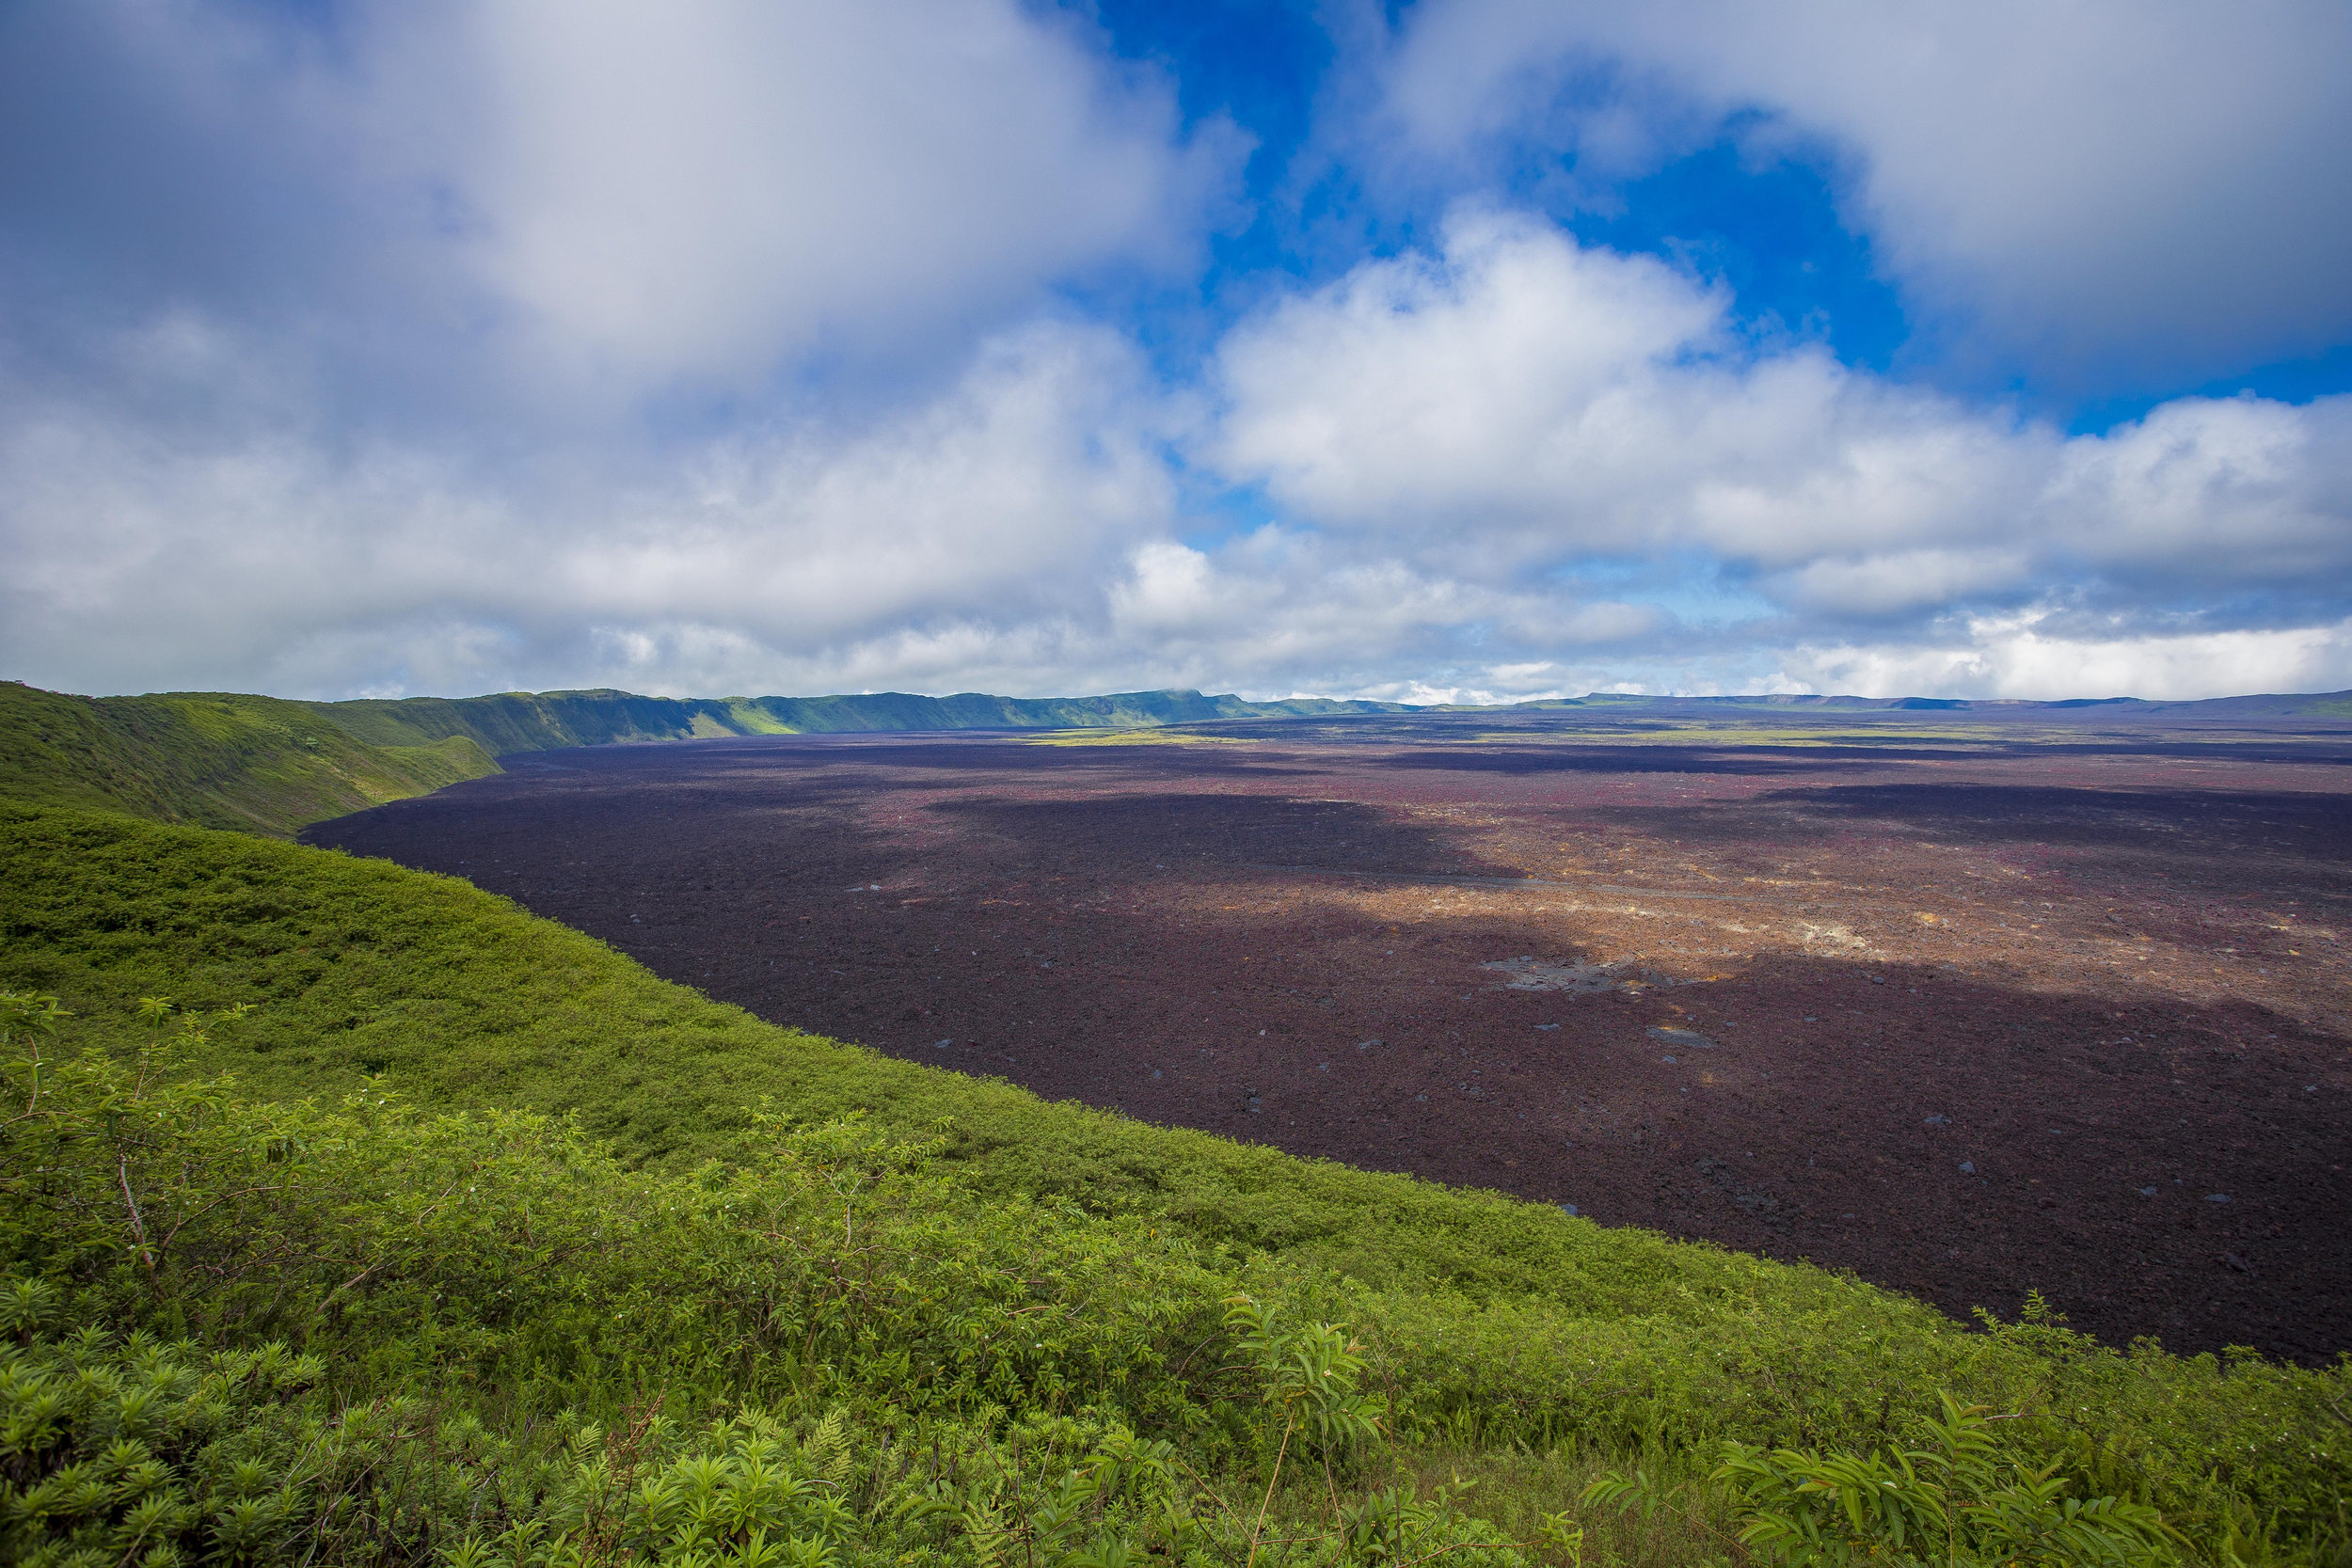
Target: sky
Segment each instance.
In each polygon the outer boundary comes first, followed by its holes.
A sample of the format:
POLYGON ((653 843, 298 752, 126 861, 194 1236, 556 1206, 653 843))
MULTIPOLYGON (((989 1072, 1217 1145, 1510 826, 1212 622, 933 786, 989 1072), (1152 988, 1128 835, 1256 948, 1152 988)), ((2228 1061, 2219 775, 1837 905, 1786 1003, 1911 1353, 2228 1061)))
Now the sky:
POLYGON ((318 699, 599 687, 703 696, 895 690, 1049 695, 1164 688, 1486 703, 1595 691, 2168 698, 2352 689, 2352 7, 2340 0, 15 0, 0 8, 0 676, 87 694, 218 689, 318 699))

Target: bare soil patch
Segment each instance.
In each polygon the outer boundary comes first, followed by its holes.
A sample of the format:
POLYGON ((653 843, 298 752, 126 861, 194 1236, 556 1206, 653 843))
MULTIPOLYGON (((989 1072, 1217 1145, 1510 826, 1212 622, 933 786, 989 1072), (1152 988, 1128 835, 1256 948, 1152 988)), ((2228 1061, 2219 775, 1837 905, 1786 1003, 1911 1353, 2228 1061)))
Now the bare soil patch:
POLYGON ((2061 745, 1773 746, 1485 739, 1430 724, 1225 727, 1252 745, 1050 747, 1004 736, 736 739, 512 757, 508 773, 322 825, 311 840, 461 877, 609 942, 665 975, 773 1020, 1069 1099, 1337 1160, 1569 1204, 1597 1218, 1845 1269, 1946 1307, 2013 1312, 2030 1289, 2106 1340, 2153 1334, 2179 1352, 2244 1344, 2313 1363, 2351 1347, 2352 979, 2352 751, 2306 741, 2084 736, 2061 745))

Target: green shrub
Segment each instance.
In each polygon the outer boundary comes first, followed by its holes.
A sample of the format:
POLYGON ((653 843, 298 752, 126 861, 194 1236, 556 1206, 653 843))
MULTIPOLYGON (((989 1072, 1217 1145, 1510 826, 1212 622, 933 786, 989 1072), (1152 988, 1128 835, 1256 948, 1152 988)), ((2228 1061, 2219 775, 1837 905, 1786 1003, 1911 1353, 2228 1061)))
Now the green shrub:
MULTIPOLYGON (((1789 1568, 1844 1568, 1858 1559, 1893 1563, 1942 1564, 1946 1568, 2163 1568, 2187 1542, 2154 1509, 2121 1497, 2072 1497, 2058 1459, 2030 1464, 2004 1455, 1992 1432, 1993 1415, 1981 1406, 1963 1406, 1945 1393, 1941 1417, 1923 1420, 1925 1447, 1860 1452, 1757 1449, 1730 1441, 1709 1481, 1724 1489, 1738 1528, 1737 1544, 1789 1568)), ((1672 1504, 1673 1495, 1638 1471, 1631 1479, 1613 1472, 1598 1478, 1585 1490, 1582 1500, 1647 1508, 1672 1504)))
POLYGON ((244 1102, 225 1082, 170 1075, 181 1034, 124 1063, 92 1052, 54 1059, 36 1049, 55 1022, 44 1003, 2 998, 24 1051, 6 1070, 23 1111, 0 1129, 0 1260, 55 1282, 108 1323, 230 1346, 274 1338, 335 1358, 336 1377, 353 1388, 396 1386, 416 1369, 464 1367, 484 1380, 539 1387, 567 1401, 616 1384, 818 1400, 854 1387, 906 1385, 900 1404, 930 1411, 1023 1406, 1056 1412, 1109 1401, 1154 1421, 1200 1422, 1192 1387, 1167 1370, 1184 1349, 1217 1334, 1222 1282, 1182 1243, 1133 1223, 1098 1221, 1049 1205, 978 1197, 931 1169, 940 1142, 899 1143, 857 1118, 802 1128, 763 1114, 735 1160, 673 1175, 628 1170, 570 1125, 516 1112, 431 1116, 375 1087, 336 1107, 244 1102))

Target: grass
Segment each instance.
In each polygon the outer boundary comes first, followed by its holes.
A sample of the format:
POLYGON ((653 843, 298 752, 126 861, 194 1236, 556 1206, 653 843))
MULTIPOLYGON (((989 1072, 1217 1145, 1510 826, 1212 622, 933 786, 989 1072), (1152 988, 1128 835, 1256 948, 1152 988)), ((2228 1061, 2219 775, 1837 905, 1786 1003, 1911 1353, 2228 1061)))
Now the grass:
POLYGON ((237 1096, 277 1105, 384 1084, 434 1107, 566 1116, 631 1167, 675 1174, 739 1148, 763 1101, 804 1125, 856 1112, 889 1137, 918 1139, 948 1124, 938 1163, 961 1191, 993 1204, 1044 1205, 1078 1225, 1136 1227, 1193 1250, 1221 1281, 1312 1316, 1354 1323, 1407 1445, 1490 1454, 1700 1456, 1718 1439, 1866 1446, 1889 1431, 1890 1413, 1931 1408, 1939 1387, 2022 1415, 2017 1437, 2062 1455, 2082 1485, 2137 1491, 2209 1531, 2232 1528, 2289 1546, 2328 1540, 2352 1478, 2339 1407, 2352 1406, 2352 1374, 2280 1368, 2255 1356, 2175 1358, 2149 1346, 2111 1351, 2043 1323, 1983 1333, 1851 1278, 1567 1217, 1548 1207, 1311 1161, 1186 1131, 1161 1129, 777 1027, 657 978, 612 949, 457 880, 284 844, 81 812, 0 807, 0 985, 60 995, 87 1044, 121 1055, 137 1047, 136 999, 167 994, 187 1008, 255 1010, 214 1033, 188 1070, 234 1074, 237 1096))
MULTIPOLYGON (((1400 1564, 1444 1551, 1484 1568, 1570 1567, 1581 1556, 1558 1524, 1576 1463, 1430 1446, 1403 1437, 1344 1335, 1235 1293, 1231 1265, 1153 1227, 979 1192, 933 1167, 934 1145, 892 1141, 861 1123, 759 1127, 722 1163, 679 1175, 626 1168, 563 1126, 521 1114, 433 1115, 373 1087, 336 1106, 257 1103, 185 1070, 170 1013, 148 1006, 148 1037, 126 1058, 59 1054, 54 1017, 1 1002, 10 1107, 0 1142, 0 1559, 43 1565, 225 1560, 268 1568, 346 1561, 545 1564, 628 1561, 1101 1568, 1148 1556, 1173 1563, 1400 1564), (1469 1473, 1495 1481, 1492 1507, 1462 1485, 1469 1473), (1520 1546, 1497 1524, 1534 1518, 1520 1546)), ((1605 1532, 1597 1561, 1686 1561, 1687 1518, 1605 1532)))

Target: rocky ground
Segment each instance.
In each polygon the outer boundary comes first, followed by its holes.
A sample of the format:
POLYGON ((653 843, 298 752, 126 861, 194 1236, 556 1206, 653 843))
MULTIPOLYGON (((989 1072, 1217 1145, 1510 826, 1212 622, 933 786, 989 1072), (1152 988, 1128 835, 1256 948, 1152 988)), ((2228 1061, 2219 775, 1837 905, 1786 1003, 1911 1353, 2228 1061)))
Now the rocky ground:
POLYGON ((2149 1334, 2184 1352, 2243 1344, 2312 1362, 2352 1347, 2352 746, 2323 737, 2128 729, 1597 733, 1560 721, 1479 720, 1225 726, 1191 743, 1049 745, 1016 736, 786 737, 588 750, 508 758, 509 773, 320 826, 312 840, 468 878, 766 1018, 1153 1120, 1568 1205, 1596 1218, 1838 1267, 1945 1306, 2013 1313, 2029 1289, 2110 1341, 2149 1334))

